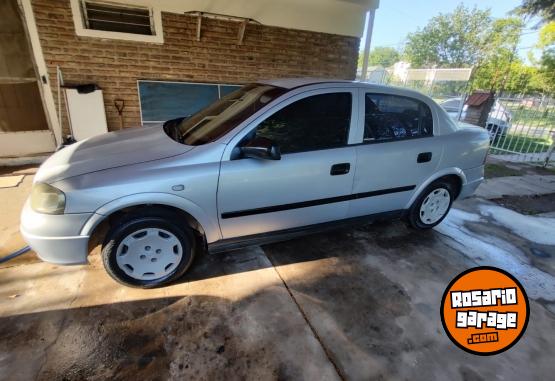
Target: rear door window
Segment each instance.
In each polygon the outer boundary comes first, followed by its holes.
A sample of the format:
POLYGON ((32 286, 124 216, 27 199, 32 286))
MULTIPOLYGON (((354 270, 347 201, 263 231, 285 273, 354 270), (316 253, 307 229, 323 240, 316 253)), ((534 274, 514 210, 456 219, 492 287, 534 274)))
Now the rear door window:
POLYGON ((433 135, 433 120, 431 110, 425 103, 415 99, 407 97, 385 94, 366 93, 365 98, 365 117, 364 142, 369 142, 392 141, 406 139, 425 137, 433 135))

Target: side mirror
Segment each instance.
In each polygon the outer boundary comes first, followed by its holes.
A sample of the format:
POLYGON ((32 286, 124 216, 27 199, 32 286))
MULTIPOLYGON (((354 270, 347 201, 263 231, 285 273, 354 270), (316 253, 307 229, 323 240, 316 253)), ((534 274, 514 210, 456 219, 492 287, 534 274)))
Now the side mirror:
POLYGON ((281 160, 281 155, 279 147, 273 142, 269 139, 262 137, 256 137, 249 141, 243 146, 241 148, 241 152, 243 157, 259 159, 276 160, 281 160))

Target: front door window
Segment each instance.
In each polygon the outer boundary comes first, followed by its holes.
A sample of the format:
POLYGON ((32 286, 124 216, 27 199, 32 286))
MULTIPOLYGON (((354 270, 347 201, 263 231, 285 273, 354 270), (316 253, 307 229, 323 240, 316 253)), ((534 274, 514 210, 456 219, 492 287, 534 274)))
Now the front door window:
POLYGON ((351 121, 351 107, 352 99, 350 92, 340 92, 315 95, 304 98, 289 105, 278 111, 258 125, 255 136, 269 138, 279 146, 282 154, 295 153, 342 147, 346 145, 348 140, 349 128, 351 121))

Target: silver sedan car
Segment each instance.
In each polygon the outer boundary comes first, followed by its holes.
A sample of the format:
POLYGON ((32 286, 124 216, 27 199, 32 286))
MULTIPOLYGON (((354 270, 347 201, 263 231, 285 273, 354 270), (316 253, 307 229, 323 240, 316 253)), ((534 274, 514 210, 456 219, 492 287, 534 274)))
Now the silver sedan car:
MULTIPOLYGON (((512 118, 511 112, 498 101, 496 99, 488 115, 485 127, 488 131, 492 140, 506 135, 512 126, 511 122, 512 118)), ((440 106, 446 110, 449 115, 456 119, 464 120, 467 112, 468 106, 464 104, 461 110, 462 97, 448 99, 440 103, 440 106)))
POLYGON ((346 81, 299 79, 283 79, 248 84, 191 116, 166 122, 163 126, 134 128, 105 134, 73 144, 52 155, 38 170, 31 194, 22 212, 21 233, 42 260, 59 264, 87 264, 90 243, 100 239, 104 266, 111 277, 125 285, 148 288, 172 282, 185 273, 198 253, 223 251, 283 239, 340 224, 388 218, 404 218, 414 229, 429 229, 441 222, 455 199, 471 195, 483 179, 484 164, 489 146, 488 134, 484 129, 458 125, 430 97, 404 89, 346 81))

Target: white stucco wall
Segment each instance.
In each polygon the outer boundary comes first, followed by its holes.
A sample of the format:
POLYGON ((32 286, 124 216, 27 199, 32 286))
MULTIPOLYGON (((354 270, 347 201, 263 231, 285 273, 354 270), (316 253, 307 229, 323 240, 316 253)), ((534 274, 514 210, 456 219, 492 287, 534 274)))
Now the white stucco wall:
POLYGON ((361 37, 363 33, 366 11, 377 8, 380 0, 109 0, 113 2, 142 5, 151 7, 156 11, 179 13, 195 11, 206 12, 253 19, 265 25, 351 36, 361 37))

